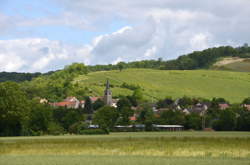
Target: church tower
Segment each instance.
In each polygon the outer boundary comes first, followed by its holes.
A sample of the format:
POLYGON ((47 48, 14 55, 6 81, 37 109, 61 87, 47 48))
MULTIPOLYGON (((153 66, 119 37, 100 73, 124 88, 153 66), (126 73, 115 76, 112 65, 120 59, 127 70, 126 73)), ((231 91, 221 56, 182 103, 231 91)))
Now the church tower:
POLYGON ((111 106, 112 104, 112 93, 110 89, 110 86, 109 81, 107 78, 106 87, 106 88, 104 92, 104 99, 103 99, 105 104, 111 106))

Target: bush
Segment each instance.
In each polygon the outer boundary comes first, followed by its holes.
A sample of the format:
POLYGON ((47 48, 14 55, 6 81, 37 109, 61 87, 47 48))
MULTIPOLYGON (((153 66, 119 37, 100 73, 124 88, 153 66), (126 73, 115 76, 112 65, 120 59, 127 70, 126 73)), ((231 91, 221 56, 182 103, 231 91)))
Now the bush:
POLYGON ((84 122, 77 122, 73 124, 69 127, 69 133, 78 134, 80 134, 80 132, 86 129, 87 129, 88 125, 84 122))
POLYGON ((84 135, 92 135, 105 134, 109 134, 109 132, 102 129, 84 129, 86 130, 81 130, 79 133, 79 134, 84 135))
POLYGON ((59 135, 64 134, 64 128, 58 124, 53 122, 51 123, 49 123, 48 129, 48 133, 52 135, 59 135))

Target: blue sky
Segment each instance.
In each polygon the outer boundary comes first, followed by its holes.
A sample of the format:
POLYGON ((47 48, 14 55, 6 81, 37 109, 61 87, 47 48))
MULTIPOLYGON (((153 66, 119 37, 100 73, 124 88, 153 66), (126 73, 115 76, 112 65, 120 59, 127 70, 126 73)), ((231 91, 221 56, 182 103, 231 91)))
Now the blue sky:
POLYGON ((249 31, 250 27, 250 0, 221 0, 217 2, 208 0, 156 0, 152 1, 138 0, 128 0, 124 1, 108 0, 38 0, 0 0, 0 71, 35 72, 46 72, 52 70, 59 69, 74 62, 82 62, 87 65, 116 63, 120 61, 131 61, 149 59, 156 59, 160 57, 164 59, 174 59, 183 54, 212 47, 224 45, 238 46, 246 43, 250 43, 250 35, 249 31))

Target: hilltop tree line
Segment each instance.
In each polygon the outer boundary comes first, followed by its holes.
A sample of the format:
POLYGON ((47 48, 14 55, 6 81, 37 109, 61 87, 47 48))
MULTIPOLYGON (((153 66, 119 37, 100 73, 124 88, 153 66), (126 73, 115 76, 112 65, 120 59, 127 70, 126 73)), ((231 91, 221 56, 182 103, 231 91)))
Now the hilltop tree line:
POLYGON ((183 55, 174 60, 164 61, 161 57, 157 60, 147 60, 131 62, 125 63, 126 62, 121 62, 115 65, 110 64, 108 65, 102 65, 88 66, 88 70, 91 71, 113 70, 121 70, 127 68, 149 68, 153 69, 172 70, 187 70, 202 69, 206 69, 216 62, 219 58, 224 57, 228 57, 228 56, 244 58, 250 58, 250 47, 246 44, 240 47, 234 48, 230 46, 223 46, 219 47, 211 48, 201 51, 195 51, 189 54, 185 55, 183 55))
MULTIPOLYGON (((244 58, 250 58, 250 48, 246 43, 240 47, 234 48, 230 46, 223 46, 219 47, 211 48, 201 51, 195 51, 187 55, 183 55, 174 60, 164 61, 161 57, 157 60, 146 60, 130 62, 126 63, 127 62, 120 62, 114 65, 110 64, 106 65, 101 65, 87 66, 87 71, 89 72, 100 71, 117 70, 121 71, 126 68, 148 68, 152 69, 173 70, 187 70, 202 69, 206 69, 216 62, 219 58, 224 57, 228 57, 228 56, 244 58)), ((52 71, 44 74, 40 73, 18 73, 14 72, 10 73, 6 72, 0 72, 0 82, 9 81, 21 82, 24 81, 29 81, 41 75, 46 76, 52 75, 57 72, 62 73, 62 69, 57 71, 52 71)))
MULTIPOLYGON (((0 83, 0 136, 24 136, 45 135, 50 134, 55 135, 68 133, 81 134, 97 134, 106 133, 116 130, 114 126, 116 125, 145 124, 145 131, 155 131, 153 124, 174 124, 184 125, 186 129, 202 130, 202 120, 205 120, 205 126, 220 131, 230 131, 234 130, 241 131, 250 131, 250 111, 239 104, 232 105, 225 110, 221 110, 218 105, 221 103, 229 103, 222 98, 210 100, 196 99, 186 97, 180 98, 178 103, 181 108, 187 108, 201 101, 205 101, 210 102, 211 105, 204 117, 196 113, 185 114, 185 113, 174 108, 174 100, 171 98, 160 100, 156 103, 157 108, 164 108, 168 109, 156 114, 154 112, 151 103, 145 101, 140 92, 136 91, 130 96, 126 96, 120 97, 117 104, 117 108, 105 106, 102 100, 99 100, 93 103, 91 101, 87 96, 85 99, 85 107, 77 109, 68 109, 64 107, 55 108, 47 104, 40 104, 38 99, 35 98, 30 100, 25 92, 21 88, 19 84, 11 82, 0 83), (88 123, 91 121, 101 127, 98 129, 90 129, 88 123), (138 115, 136 121, 131 121, 130 119, 134 114, 138 115), (132 107, 138 107, 137 109, 133 109, 132 107)), ((250 104, 250 98, 246 98, 241 104, 250 104)))

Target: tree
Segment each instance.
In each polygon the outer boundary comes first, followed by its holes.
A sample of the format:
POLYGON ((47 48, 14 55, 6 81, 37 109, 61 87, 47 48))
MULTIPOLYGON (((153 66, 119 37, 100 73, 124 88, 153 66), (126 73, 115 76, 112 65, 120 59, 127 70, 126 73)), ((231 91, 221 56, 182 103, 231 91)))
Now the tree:
POLYGON ((84 112, 88 114, 92 114, 93 113, 93 109, 92 102, 90 98, 91 97, 86 97, 85 99, 84 112))
POLYGON ((160 115, 160 120, 161 124, 168 124, 172 125, 177 124, 183 125, 185 122, 185 116, 181 111, 167 110, 165 111, 163 111, 160 115))
POLYGON ((103 100, 100 99, 96 100, 93 104, 93 108, 95 111, 100 108, 104 106, 105 104, 103 100))
POLYGON ((134 97, 137 101, 137 102, 143 99, 143 94, 141 88, 138 88, 134 90, 132 97, 134 97))
POLYGON ((147 105, 144 105, 142 110, 140 111, 137 121, 143 124, 145 124, 145 130, 147 131, 151 131, 153 129, 152 126, 153 123, 155 119, 153 112, 151 107, 147 105))
POLYGON ((120 111, 121 111, 121 109, 125 107, 129 107, 130 109, 131 105, 131 104, 128 98, 126 97, 122 97, 122 99, 121 97, 117 103, 117 110, 120 111))
POLYGON ((117 65, 120 71, 122 71, 125 67, 126 63, 122 62, 119 62, 117 65))
POLYGON ((181 98, 180 98, 178 103, 179 103, 180 106, 184 108, 185 108, 193 104, 193 100, 190 98, 186 96, 185 96, 181 98))
POLYGON ((236 116, 235 112, 231 109, 226 109, 228 110, 224 110, 220 111, 219 117, 218 120, 214 121, 213 126, 214 129, 220 131, 231 131, 235 129, 236 125, 236 116))
POLYGON ((196 113, 192 113, 188 115, 186 115, 185 120, 185 128, 187 129, 191 129, 200 130, 201 128, 202 120, 200 115, 196 113))
POLYGON ((118 123, 120 125, 129 125, 130 123, 130 118, 134 113, 134 111, 129 107, 122 107, 119 112, 120 119, 118 123))
POLYGON ((160 108, 168 108, 172 106, 174 102, 174 100, 170 97, 166 97, 165 99, 161 100, 160 99, 157 103, 157 107, 160 108))
POLYGON ((5 83, 0 83, 0 136, 16 136, 21 134, 21 130, 22 130, 28 118, 30 110, 30 104, 24 92, 20 90, 19 86, 17 83, 11 82, 3 82, 5 83))
POLYGON ((115 108, 113 107, 107 106, 105 106, 97 110, 95 114, 94 115, 93 121, 94 123, 99 125, 100 128, 108 132, 109 132, 109 130, 113 128, 119 116, 119 115, 115 108))
POLYGON ((246 98, 245 98, 242 103, 243 104, 250 104, 250 97, 246 98))
POLYGON ((77 122, 82 121, 84 120, 84 116, 83 116, 79 113, 80 112, 73 109, 68 109, 68 111, 66 115, 65 117, 64 115, 63 122, 63 126, 65 130, 68 130, 71 125, 77 122))
POLYGON ((69 65, 64 68, 64 71, 69 73, 70 74, 86 74, 88 73, 88 69, 87 68, 84 64, 80 63, 74 63, 70 65, 69 65))
POLYGON ((35 102, 35 103, 32 104, 32 109, 30 115, 29 125, 28 125, 30 130, 31 130, 33 135, 38 135, 46 133, 48 133, 48 131, 49 123, 52 122, 52 114, 51 107, 47 106, 49 105, 39 104, 35 102))

